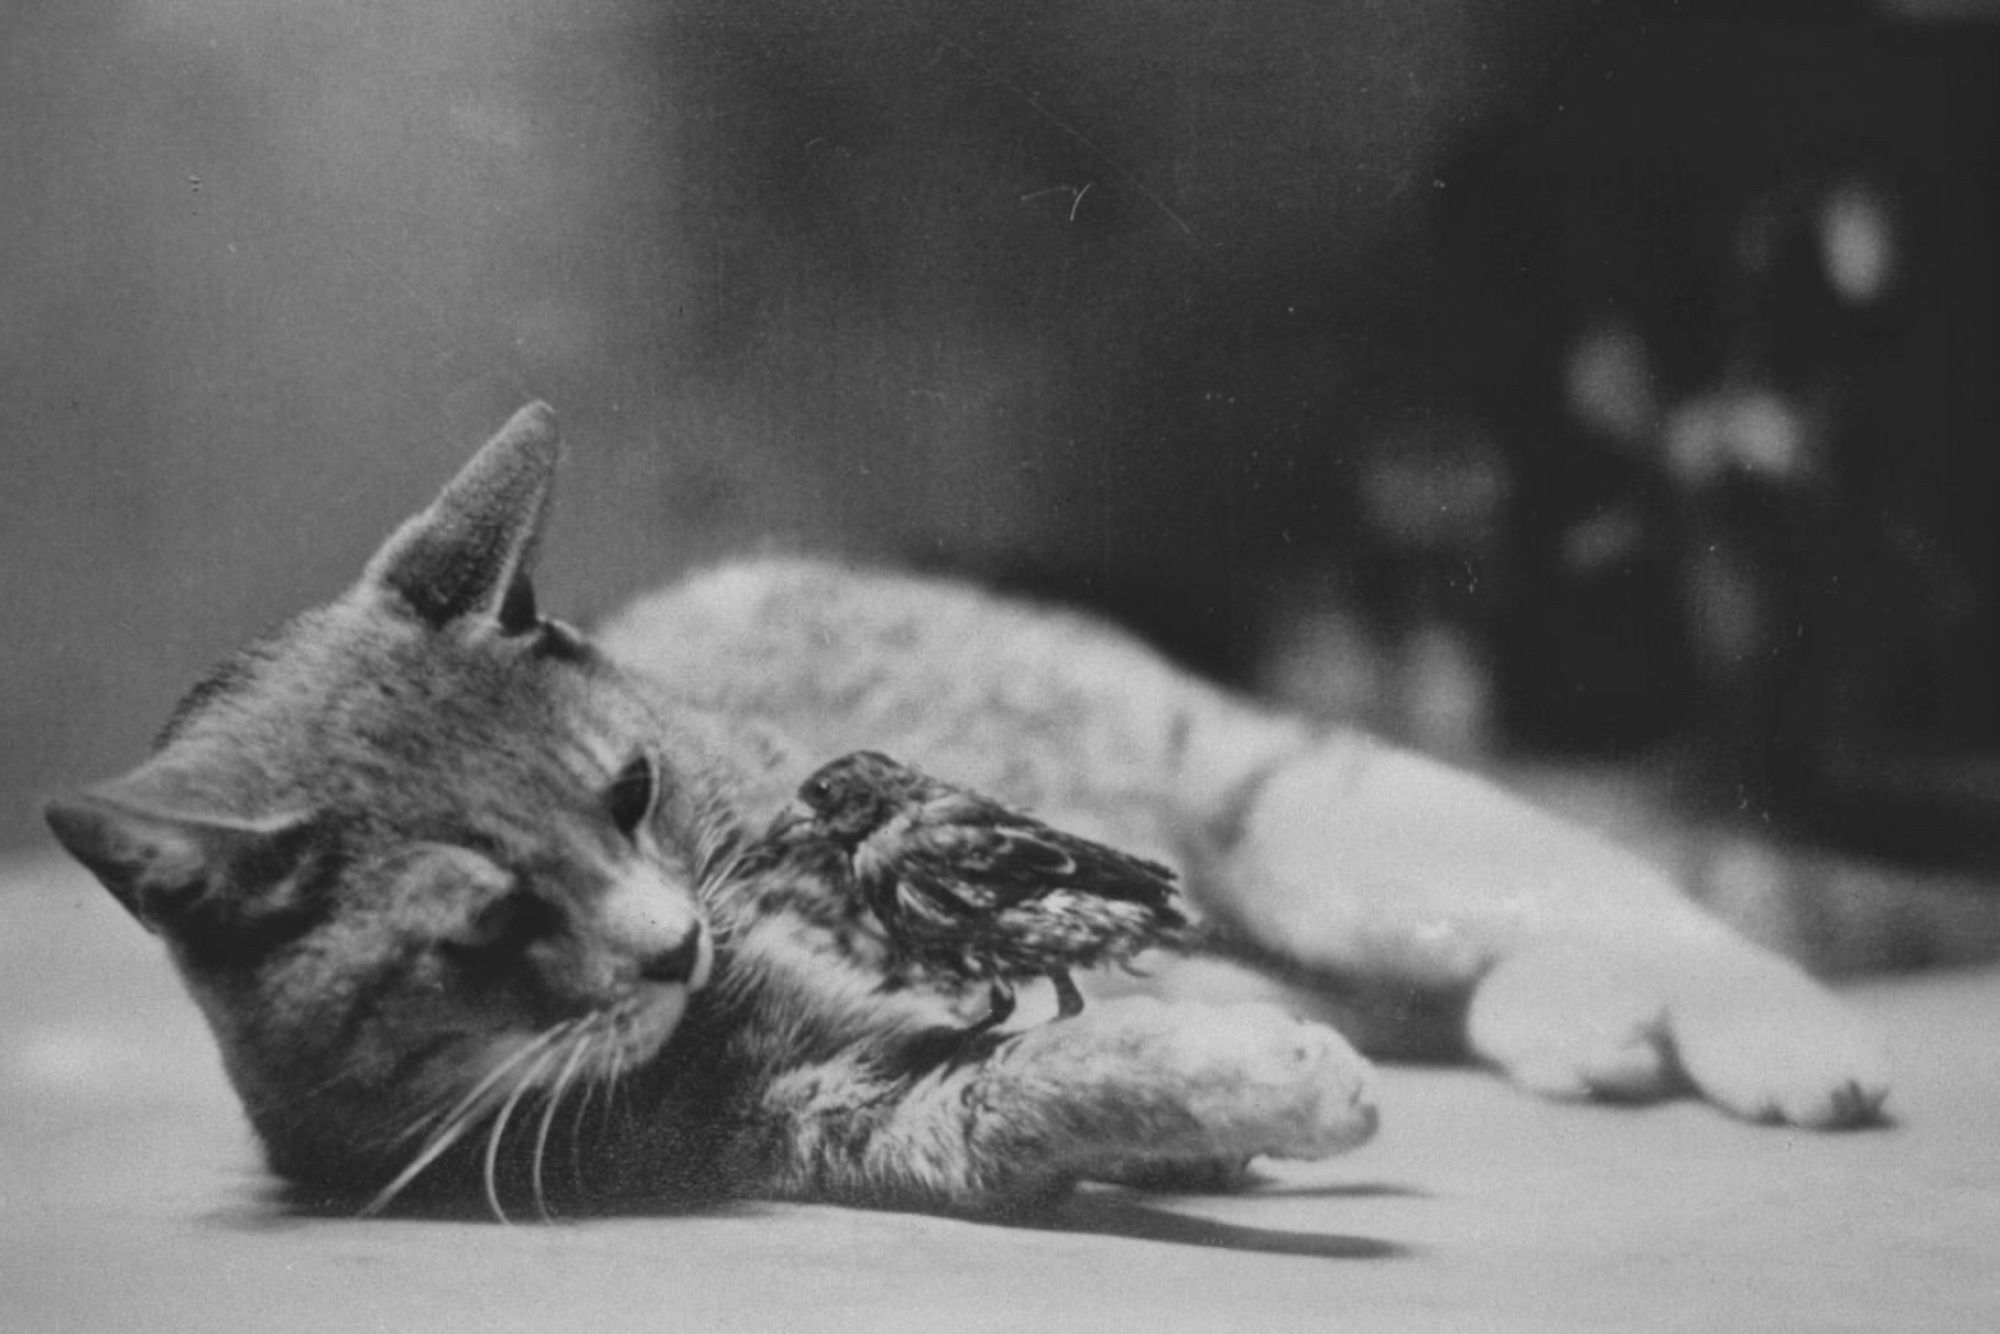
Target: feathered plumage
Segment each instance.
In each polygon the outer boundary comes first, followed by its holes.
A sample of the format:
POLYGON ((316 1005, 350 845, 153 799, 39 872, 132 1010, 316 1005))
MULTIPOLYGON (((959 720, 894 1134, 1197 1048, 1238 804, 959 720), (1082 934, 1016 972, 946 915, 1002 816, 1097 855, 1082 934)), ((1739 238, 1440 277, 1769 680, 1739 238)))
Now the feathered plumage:
POLYGON ((1084 1004, 1068 970, 1126 960, 1150 946, 1182 943, 1191 930, 1171 868, 1065 832, 980 794, 950 785, 875 752, 861 751, 838 758, 815 772, 799 790, 817 831, 847 853, 854 888, 879 920, 893 948, 892 968, 907 979, 989 984, 993 1008, 976 1030, 1003 1023, 1014 1008, 1013 982, 1044 974, 1056 985, 1062 1017, 1078 1012, 1084 1004))

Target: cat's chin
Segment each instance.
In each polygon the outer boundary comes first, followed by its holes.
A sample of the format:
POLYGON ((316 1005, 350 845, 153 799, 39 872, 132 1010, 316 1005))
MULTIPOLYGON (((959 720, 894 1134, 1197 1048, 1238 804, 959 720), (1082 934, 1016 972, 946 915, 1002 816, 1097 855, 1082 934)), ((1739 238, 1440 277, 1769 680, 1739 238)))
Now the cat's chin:
POLYGON ((678 1028, 686 1013, 693 987, 685 983, 648 983, 641 984, 615 1012, 614 1025, 618 1048, 615 1060, 626 1068, 645 1063, 658 1054, 678 1028))

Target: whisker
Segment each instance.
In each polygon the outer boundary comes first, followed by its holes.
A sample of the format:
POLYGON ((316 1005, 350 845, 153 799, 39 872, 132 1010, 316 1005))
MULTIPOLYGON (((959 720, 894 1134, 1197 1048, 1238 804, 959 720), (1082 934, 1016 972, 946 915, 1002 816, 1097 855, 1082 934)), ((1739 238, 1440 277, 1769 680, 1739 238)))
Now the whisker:
POLYGON ((426 1168, 455 1144, 473 1124, 473 1119, 468 1116, 453 1122, 428 1141, 423 1151, 365 1205, 359 1212, 361 1217, 368 1217, 380 1213, 426 1168))
POLYGON ((584 1055, 590 1044, 591 1034, 586 1024, 577 1024, 566 1039, 568 1053, 547 1096, 538 1127, 531 1159, 530 1184, 536 1210, 542 1221, 551 1221, 543 1184, 543 1168, 546 1146, 553 1122, 565 1093, 576 1076, 584 1055))
MULTIPOLYGON (((582 1093, 571 1120, 569 1143, 572 1184, 581 1185, 583 1173, 581 1139, 583 1126, 589 1107, 597 1092, 599 1076, 593 1074, 582 1079, 582 1093)), ((582 1035, 581 1043, 587 1048, 598 1041, 599 1033, 594 1030, 582 1035)))
POLYGON ((532 1057, 543 1044, 546 1034, 539 1034, 493 1067, 456 1102, 443 1112, 436 1112, 415 1119, 401 1133, 403 1138, 411 1138, 430 1127, 446 1123, 468 1112, 497 1085, 501 1083, 515 1066, 532 1057))
POLYGON ((483 1157, 483 1183, 487 1202, 496 1219, 504 1224, 511 1221, 500 1204, 496 1179, 497 1159, 507 1126, 516 1108, 527 1095, 538 1088, 540 1078, 551 1060, 556 1058, 555 1046, 575 1028, 575 1021, 569 1021, 545 1032, 538 1041, 542 1049, 539 1057, 530 1068, 521 1071, 511 1092, 492 1121, 483 1157))
POLYGON ((712 890, 727 881, 746 853, 757 842, 736 816, 714 794, 710 794, 697 825, 697 897, 705 901, 712 890))
POLYGON ((739 872, 749 859, 750 848, 740 841, 720 850, 719 858, 710 861, 703 867, 696 896, 706 902, 722 892, 736 887, 739 872))
POLYGON ((608 1118, 607 1130, 614 1133, 626 1114, 621 1104, 628 1102, 628 1075, 632 1072, 628 1066, 627 1051, 621 1042, 614 1045, 614 1059, 609 1079, 606 1085, 608 1118))
POLYGON ((509 1073, 544 1049, 549 1035, 541 1033, 492 1068, 462 1097, 440 1116, 421 1118, 406 1132, 405 1138, 431 1126, 430 1137, 416 1157, 361 1209, 360 1216, 366 1217, 379 1213, 419 1175, 462 1138, 480 1119, 496 1095, 494 1091, 509 1073))

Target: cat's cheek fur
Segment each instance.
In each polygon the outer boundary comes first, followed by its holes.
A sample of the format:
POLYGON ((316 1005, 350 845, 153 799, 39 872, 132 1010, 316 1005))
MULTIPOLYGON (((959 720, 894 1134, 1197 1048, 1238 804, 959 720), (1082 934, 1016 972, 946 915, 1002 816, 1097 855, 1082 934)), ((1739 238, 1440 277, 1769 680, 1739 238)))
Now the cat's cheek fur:
POLYGON ((646 986, 617 1011, 617 1046, 613 1053, 602 1061, 604 1069, 600 1072, 609 1078, 616 1070, 642 1064, 655 1058, 668 1044, 685 1018, 691 998, 691 987, 683 984, 655 984, 646 986))

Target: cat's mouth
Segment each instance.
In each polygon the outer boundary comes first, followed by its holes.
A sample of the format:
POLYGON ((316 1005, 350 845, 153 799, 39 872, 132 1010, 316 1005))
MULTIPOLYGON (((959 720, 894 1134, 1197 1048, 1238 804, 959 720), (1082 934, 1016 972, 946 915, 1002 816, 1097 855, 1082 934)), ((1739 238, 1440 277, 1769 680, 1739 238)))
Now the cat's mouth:
POLYGON ((609 1059, 626 1069, 650 1061, 664 1047, 685 1017, 692 995, 706 986, 713 972, 713 948, 707 931, 697 927, 675 948, 641 961, 635 977, 621 997, 604 1012, 604 1021, 616 1049, 609 1059))
POLYGON ((692 994, 706 987, 714 969, 714 951, 710 933, 698 922, 689 928, 681 942, 640 960, 637 979, 613 1019, 624 1038, 627 1060, 640 1063, 650 1060, 666 1044, 684 1017, 692 994))
POLYGON ((713 968, 713 948, 709 932, 697 923, 688 928, 680 941, 646 955, 638 962, 638 976, 643 984, 678 986, 690 991, 698 991, 707 984, 713 968))

